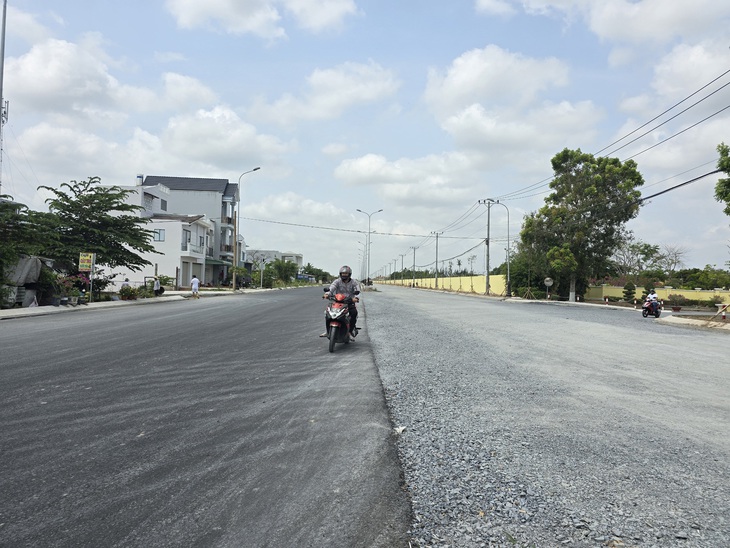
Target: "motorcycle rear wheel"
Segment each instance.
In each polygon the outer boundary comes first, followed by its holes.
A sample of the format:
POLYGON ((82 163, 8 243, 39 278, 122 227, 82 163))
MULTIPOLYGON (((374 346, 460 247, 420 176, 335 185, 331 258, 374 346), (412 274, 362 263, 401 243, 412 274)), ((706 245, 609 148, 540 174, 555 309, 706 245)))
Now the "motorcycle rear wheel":
POLYGON ((329 352, 332 353, 334 352, 339 327, 335 326, 331 326, 329 330, 329 352))
POLYGON ((658 318, 660 317, 660 313, 661 313, 660 309, 657 309, 655 312, 655 317, 658 318))

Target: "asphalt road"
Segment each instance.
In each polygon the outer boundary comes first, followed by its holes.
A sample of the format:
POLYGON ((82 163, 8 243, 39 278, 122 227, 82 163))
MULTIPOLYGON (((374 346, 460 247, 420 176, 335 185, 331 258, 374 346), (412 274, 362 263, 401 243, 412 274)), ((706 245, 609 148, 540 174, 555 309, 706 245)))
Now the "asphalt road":
POLYGON ((356 342, 328 353, 325 340, 316 336, 323 330, 323 302, 318 288, 252 294, 10 320, 0 324, 0 546, 156 546, 405 546, 410 515, 379 377, 365 328, 356 342))

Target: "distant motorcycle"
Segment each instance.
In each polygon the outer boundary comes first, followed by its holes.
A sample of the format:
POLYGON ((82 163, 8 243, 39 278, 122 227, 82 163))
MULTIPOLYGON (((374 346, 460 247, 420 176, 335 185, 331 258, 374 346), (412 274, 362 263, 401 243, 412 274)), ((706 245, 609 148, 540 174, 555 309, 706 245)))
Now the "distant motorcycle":
MULTIPOLYGON (((329 295, 330 303, 325 311, 326 324, 327 328, 327 337, 329 340, 329 352, 334 352, 336 342, 339 343, 349 344, 350 340, 350 321, 349 306, 353 303, 353 299, 342 294, 329 295)), ((326 293, 328 288, 323 288, 326 293)))
POLYGON ((656 318, 660 318, 661 310, 658 301, 653 301, 648 299, 643 303, 642 310, 642 316, 647 317, 650 315, 656 318))

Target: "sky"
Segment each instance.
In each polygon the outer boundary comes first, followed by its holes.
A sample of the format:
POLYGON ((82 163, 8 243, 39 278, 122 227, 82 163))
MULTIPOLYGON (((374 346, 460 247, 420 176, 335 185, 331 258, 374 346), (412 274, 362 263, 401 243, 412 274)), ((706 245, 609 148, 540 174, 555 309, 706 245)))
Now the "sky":
POLYGON ((366 245, 370 228, 370 272, 388 274, 406 267, 460 266, 482 274, 487 264, 484 240, 489 224, 491 269, 505 261, 507 247, 515 247, 524 216, 540 208, 550 191, 551 158, 565 148, 634 161, 644 178, 643 197, 670 190, 649 200, 628 227, 641 242, 684 248, 684 267, 724 266, 730 259, 730 219, 713 196, 718 174, 671 189, 716 169, 718 144, 730 140, 730 3, 713 0, 230 0, 44 0, 8 0, 3 95, 9 106, 3 134, 2 192, 34 209, 44 210, 48 195, 36 188, 99 176, 104 184, 133 185, 137 175, 225 178, 242 184, 241 231, 250 250, 269 249, 303 254, 304 262, 333 273, 345 263, 361 278, 367 269, 366 245), (501 202, 488 210, 484 202, 489 199, 501 202))

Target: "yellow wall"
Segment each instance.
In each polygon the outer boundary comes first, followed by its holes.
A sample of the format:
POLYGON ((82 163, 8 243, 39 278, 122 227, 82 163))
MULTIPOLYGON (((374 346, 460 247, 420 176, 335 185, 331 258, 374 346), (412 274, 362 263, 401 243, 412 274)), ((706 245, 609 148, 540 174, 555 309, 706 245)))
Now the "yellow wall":
MULTIPOLYGON (((438 289, 441 290, 470 293, 485 294, 486 282, 486 277, 483 275, 476 275, 472 276, 450 277, 438 277, 438 289)), ((498 295, 504 295, 506 291, 506 284, 505 277, 501 275, 490 275, 491 294, 498 295)), ((373 281, 378 284, 389 285, 403 285, 409 287, 413 284, 413 278, 407 278, 402 281, 400 279, 394 280, 385 280, 377 279, 373 281)), ((432 278, 415 279, 417 287, 422 288, 436 289, 436 279, 432 278)))
MULTIPOLYGON (((691 290, 675 288, 668 288, 658 287, 656 292, 660 300, 667 300, 669 295, 681 294, 688 299, 693 300, 708 300, 714 297, 719 297, 724 304, 730 304, 730 291, 724 290, 691 290)), ((606 296, 611 297, 616 297, 623 300, 623 288, 619 286, 613 286, 603 285, 589 288, 585 298, 588 300, 603 300, 606 296)), ((645 290, 643 287, 638 287, 635 292, 635 298, 640 299, 645 290)))
MULTIPOLYGON (((483 274, 473 276, 451 277, 438 277, 438 289, 457 292, 485 294, 486 278, 483 274)), ((716 296, 722 299, 722 303, 730 304, 730 291, 722 290, 689 290, 673 288, 655 288, 660 300, 667 300, 669 294, 680 294, 691 300, 708 300, 716 296)), ((623 287, 603 285, 589 288, 585 296, 586 300, 602 300, 606 297, 616 297, 623 300, 623 287)), ((491 295, 506 295, 506 280, 504 275, 490 275, 491 295)), ((374 280, 375 284, 392 285, 402 285, 410 287, 413 281, 412 277, 404 280, 386 280, 378 279, 374 280)), ((436 280, 432 278, 415 279, 418 288, 436 289, 436 280)), ((638 287, 635 293, 635 298, 640 300, 645 288, 638 287)), ((545 287, 535 288, 544 291, 545 287)))

